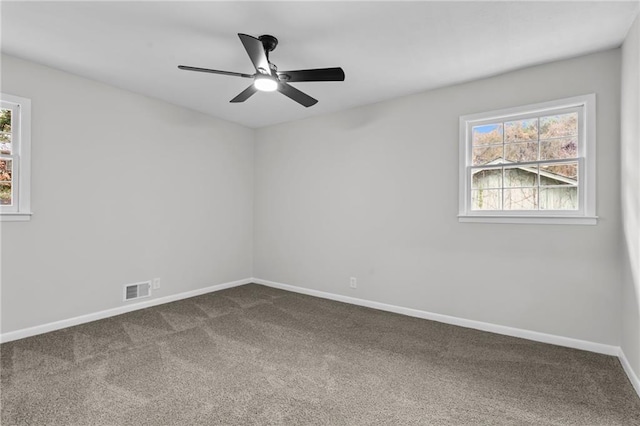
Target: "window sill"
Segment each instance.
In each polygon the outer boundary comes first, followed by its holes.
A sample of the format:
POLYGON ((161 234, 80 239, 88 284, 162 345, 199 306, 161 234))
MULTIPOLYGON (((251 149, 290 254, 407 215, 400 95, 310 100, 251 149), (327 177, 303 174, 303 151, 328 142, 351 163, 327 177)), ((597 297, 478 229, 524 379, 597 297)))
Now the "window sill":
POLYGON ((0 222, 21 221, 30 221, 32 213, 33 212, 23 213, 25 212, 20 212, 18 213, 0 213, 0 222))
POLYGON ((517 224, 539 224, 562 225, 597 225, 598 216, 501 216, 497 215, 493 216, 489 215, 458 215, 458 221, 462 223, 494 223, 517 224))

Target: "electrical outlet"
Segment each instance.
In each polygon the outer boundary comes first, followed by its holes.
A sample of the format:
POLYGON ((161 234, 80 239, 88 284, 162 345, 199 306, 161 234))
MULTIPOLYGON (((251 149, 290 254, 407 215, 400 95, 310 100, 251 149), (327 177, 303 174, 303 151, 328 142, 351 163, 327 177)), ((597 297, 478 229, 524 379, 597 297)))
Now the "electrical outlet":
POLYGON ((350 280, 350 288, 357 288, 357 281, 356 277, 351 277, 350 280))
POLYGON ((160 289, 161 285, 161 283, 160 278, 156 278, 154 279, 153 280, 153 289, 160 289))

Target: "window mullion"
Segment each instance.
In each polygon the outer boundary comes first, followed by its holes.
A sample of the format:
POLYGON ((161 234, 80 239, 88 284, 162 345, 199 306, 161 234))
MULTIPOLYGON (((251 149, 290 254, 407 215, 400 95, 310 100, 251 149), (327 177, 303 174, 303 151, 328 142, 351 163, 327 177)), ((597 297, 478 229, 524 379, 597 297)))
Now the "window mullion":
POLYGON ((559 159, 540 160, 534 161, 518 162, 508 163, 490 164, 474 166, 470 166, 471 169, 498 169, 502 167, 517 167, 536 166, 542 164, 560 164, 574 162, 581 160, 577 157, 573 158, 559 159))
MULTIPOLYGON (((536 203, 536 210, 540 211, 540 172, 542 166, 538 165, 537 170, 537 177, 536 175, 537 180, 536 203)), ((537 128, 537 140, 538 156, 538 160, 541 160, 541 155, 540 132, 540 121, 539 117, 536 118, 537 128)))

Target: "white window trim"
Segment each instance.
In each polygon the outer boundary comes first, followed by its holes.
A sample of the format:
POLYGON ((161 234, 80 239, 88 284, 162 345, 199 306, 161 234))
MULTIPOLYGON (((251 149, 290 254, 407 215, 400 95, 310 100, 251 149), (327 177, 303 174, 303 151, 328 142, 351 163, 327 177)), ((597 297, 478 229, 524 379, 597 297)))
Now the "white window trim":
POLYGON ((18 125, 15 129, 12 122, 12 132, 18 136, 17 153, 19 160, 13 164, 14 168, 14 176, 17 176, 17 192, 14 194, 17 199, 17 205, 7 209, 0 208, 0 221, 26 221, 30 220, 32 214, 31 209, 30 189, 31 183, 31 100, 29 99, 4 93, 0 93, 0 100, 3 103, 14 104, 19 114, 18 125))
POLYGON ((522 224, 568 224, 597 225, 596 205, 596 94, 579 96, 517 107, 461 116, 459 123, 459 222, 503 223, 522 224), (580 209, 576 211, 473 211, 470 207, 470 164, 472 156, 469 140, 469 131, 474 124, 484 121, 505 119, 525 114, 543 114, 547 111, 556 109, 582 107, 583 115, 581 132, 583 139, 578 148, 579 168, 579 190, 580 209))

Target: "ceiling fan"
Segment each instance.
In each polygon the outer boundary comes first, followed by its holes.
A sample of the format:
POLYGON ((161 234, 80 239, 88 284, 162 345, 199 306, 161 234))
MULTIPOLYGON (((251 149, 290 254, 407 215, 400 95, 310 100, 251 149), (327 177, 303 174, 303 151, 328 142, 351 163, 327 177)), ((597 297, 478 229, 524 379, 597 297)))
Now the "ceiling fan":
POLYGON ((262 35, 258 38, 248 35, 239 33, 238 35, 256 70, 255 74, 248 74, 187 66, 179 65, 178 69, 185 70, 227 75, 253 79, 253 83, 229 102, 235 103, 244 102, 258 91, 278 91, 293 100, 306 107, 310 107, 319 101, 288 84, 292 82, 339 81, 344 81, 345 77, 344 71, 340 67, 285 71, 278 71, 276 66, 269 61, 269 53, 276 48, 278 41, 273 35, 262 35))

